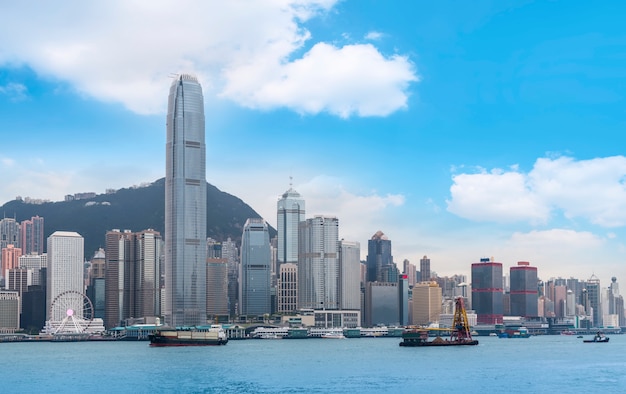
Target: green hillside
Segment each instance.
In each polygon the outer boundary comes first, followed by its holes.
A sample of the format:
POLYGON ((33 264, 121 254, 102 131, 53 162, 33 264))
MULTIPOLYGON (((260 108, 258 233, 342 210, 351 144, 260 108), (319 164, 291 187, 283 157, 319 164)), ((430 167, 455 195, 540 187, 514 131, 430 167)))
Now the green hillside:
MULTIPOLYGON (((76 231, 85 238, 85 257, 89 259, 99 247, 104 247, 104 243, 106 231, 114 229, 137 231, 153 229, 163 233, 164 225, 165 178, 162 178, 145 187, 121 189, 111 194, 102 194, 90 199, 62 202, 53 202, 42 204, 27 204, 18 200, 8 202, 0 208, 0 213, 4 217, 15 217, 17 221, 25 220, 37 215, 45 218, 45 238, 55 231, 76 231)), ((257 218, 261 216, 240 199, 222 191, 207 183, 207 236, 222 242, 229 237, 239 244, 245 222, 249 218, 257 218)), ((270 227, 270 238, 276 234, 276 230, 270 227)))

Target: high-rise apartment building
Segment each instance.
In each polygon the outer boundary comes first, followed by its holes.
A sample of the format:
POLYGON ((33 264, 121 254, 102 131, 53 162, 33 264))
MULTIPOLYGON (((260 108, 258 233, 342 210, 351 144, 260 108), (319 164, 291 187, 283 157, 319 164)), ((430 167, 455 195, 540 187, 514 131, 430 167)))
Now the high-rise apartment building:
POLYGON ((286 263, 292 263, 296 264, 298 261, 298 249, 299 223, 305 220, 305 202, 297 191, 290 187, 277 202, 277 263, 276 273, 280 271, 280 265, 286 263))
POLYGON ((538 317, 538 285, 537 268, 530 265, 530 262, 518 262, 517 265, 510 268, 510 314, 514 316, 531 317, 538 317))
POLYGON ((417 280, 417 270, 415 265, 411 263, 407 258, 403 262, 403 273, 407 276, 408 284, 411 288, 412 287, 416 284, 417 280))
POLYGON ((503 320, 503 290, 502 267, 501 263, 491 261, 487 258, 482 258, 479 263, 472 264, 471 269, 472 307, 476 311, 478 324, 502 324, 503 320))
POLYGON ((393 257, 391 253, 391 242, 382 231, 377 231, 368 242, 368 254, 366 259, 367 271, 367 282, 391 282, 396 283, 398 279, 397 269, 393 261, 393 257))
POLYGON ((359 310, 361 305, 360 260, 360 243, 342 240, 339 243, 339 309, 346 310, 359 310))
POLYGON ((257 316, 271 313, 271 255, 269 233, 269 229, 265 220, 257 218, 250 218, 245 222, 242 238, 241 251, 240 272, 239 276, 240 280, 239 298, 240 306, 240 314, 244 315, 257 316))
POLYGON ((202 89, 196 78, 186 74, 181 74, 171 84, 168 103, 166 150, 165 235, 165 302, 163 313, 166 323, 175 326, 206 324, 207 319, 206 306, 206 198, 206 158, 204 109, 202 89))
POLYGON ((298 295, 298 307, 309 309, 339 309, 338 279, 339 275, 338 236, 338 218, 318 215, 313 218, 307 219, 299 224, 298 295))
MULTIPOLYGON (((48 237, 47 242, 47 255, 48 257, 46 297, 47 309, 47 320, 54 321, 62 321, 66 316, 64 311, 56 308, 52 316, 50 312, 50 307, 56 297, 65 292, 72 292, 84 294, 84 240, 82 236, 75 232, 57 231, 48 237)), ((78 318, 82 318, 82 299, 81 304, 73 306, 78 318)))
POLYGON ((19 266, 19 259, 22 254, 21 248, 15 247, 12 243, 1 249, 2 259, 2 270, 1 275, 6 278, 8 270, 18 268, 19 266))
POLYGON ((44 250, 44 217, 35 216, 28 220, 21 221, 20 232, 21 230, 21 247, 24 254, 43 254, 44 250))
MULTIPOLYGON (((11 218, 4 218, 0 220, 0 251, 8 247, 8 245, 13 245, 13 247, 21 249, 21 242, 20 225, 15 219, 11 218)), ((0 267, 5 266, 2 255, 0 255, 0 267)), ((3 276, 4 274, 3 270, 0 270, 0 276, 3 276)))

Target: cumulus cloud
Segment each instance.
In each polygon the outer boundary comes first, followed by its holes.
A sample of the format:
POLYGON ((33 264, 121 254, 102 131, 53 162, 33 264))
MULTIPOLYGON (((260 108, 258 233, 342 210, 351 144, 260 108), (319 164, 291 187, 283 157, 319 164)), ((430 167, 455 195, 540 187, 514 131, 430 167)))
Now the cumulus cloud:
POLYGON ((155 113, 164 111, 168 75, 179 72, 189 72, 198 75, 205 88, 205 95, 217 95, 248 107, 270 109, 286 106, 301 113, 316 113, 324 111, 341 116, 382 116, 406 106, 408 84, 418 80, 413 64, 401 55, 383 56, 378 49, 370 45, 354 45, 338 47, 319 42, 306 44, 314 39, 303 23, 333 9, 337 0, 221 1, 188 0, 184 1, 134 2, 113 0, 105 2, 43 2, 33 9, 26 3, 14 2, 6 4, 0 17, 0 40, 4 43, 0 55, 0 65, 26 65, 42 76, 68 82, 83 94, 102 100, 121 103, 137 113, 155 113), (28 31, 28 34, 15 34, 16 31, 28 31))
POLYGON ((586 160, 576 160, 570 157, 546 158, 538 159, 529 173, 522 173, 516 166, 509 170, 496 169, 490 172, 464 173, 453 176, 453 184, 450 189, 451 197, 448 201, 448 210, 457 215, 471 220, 501 222, 525 221, 532 223, 545 223, 559 211, 568 219, 582 218, 594 224, 606 227, 626 226, 626 156, 616 156, 586 160))

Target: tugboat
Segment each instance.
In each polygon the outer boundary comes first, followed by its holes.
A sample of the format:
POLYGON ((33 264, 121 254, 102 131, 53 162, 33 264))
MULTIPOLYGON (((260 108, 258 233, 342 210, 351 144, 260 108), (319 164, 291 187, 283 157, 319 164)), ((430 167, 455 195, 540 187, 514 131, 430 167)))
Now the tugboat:
POLYGON ((438 336, 433 340, 429 341, 429 328, 408 328, 403 332, 402 337, 403 341, 399 343, 399 346, 408 347, 435 346, 457 346, 478 345, 479 340, 473 340, 462 296, 455 299, 455 310, 453 322, 453 326, 450 330, 450 338, 446 339, 438 336))
POLYGON ((175 346, 208 346, 225 345, 228 341, 227 335, 221 325, 214 325, 209 327, 171 328, 159 328, 154 333, 149 335, 150 345, 154 347, 175 346))
POLYGON ((593 339, 589 340, 583 340, 584 343, 605 343, 609 342, 609 338, 600 332, 597 332, 593 339))

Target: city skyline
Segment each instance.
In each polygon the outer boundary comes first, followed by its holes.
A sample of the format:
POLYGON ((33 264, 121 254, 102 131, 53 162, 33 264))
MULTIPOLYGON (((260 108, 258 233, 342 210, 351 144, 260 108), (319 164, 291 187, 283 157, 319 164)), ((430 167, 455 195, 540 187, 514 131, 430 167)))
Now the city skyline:
POLYGON ((492 257, 506 268, 527 260, 538 269, 540 278, 597 276, 605 287, 611 277, 626 278, 626 192, 622 183, 626 173, 626 154, 616 138, 623 129, 624 74, 621 59, 626 42, 620 19, 622 4, 600 4, 591 8, 581 2, 477 2, 470 4, 417 2, 419 11, 408 16, 404 9, 381 2, 331 1, 252 3, 245 7, 217 2, 191 2, 185 7, 96 2, 76 8, 69 5, 42 5, 33 11, 20 4, 4 4, 0 16, 0 117, 0 135, 8 142, 0 150, 0 205, 18 196, 62 201, 63 195, 151 182, 165 176, 163 122, 170 73, 193 72, 205 88, 205 110, 208 118, 207 181, 249 204, 276 229, 276 202, 293 176, 293 186, 307 203, 307 216, 332 215, 340 220, 340 238, 364 244, 379 229, 392 240, 396 265, 408 258, 414 265, 426 254, 432 261, 431 269, 442 276, 469 272, 469 267, 483 257, 492 257))

